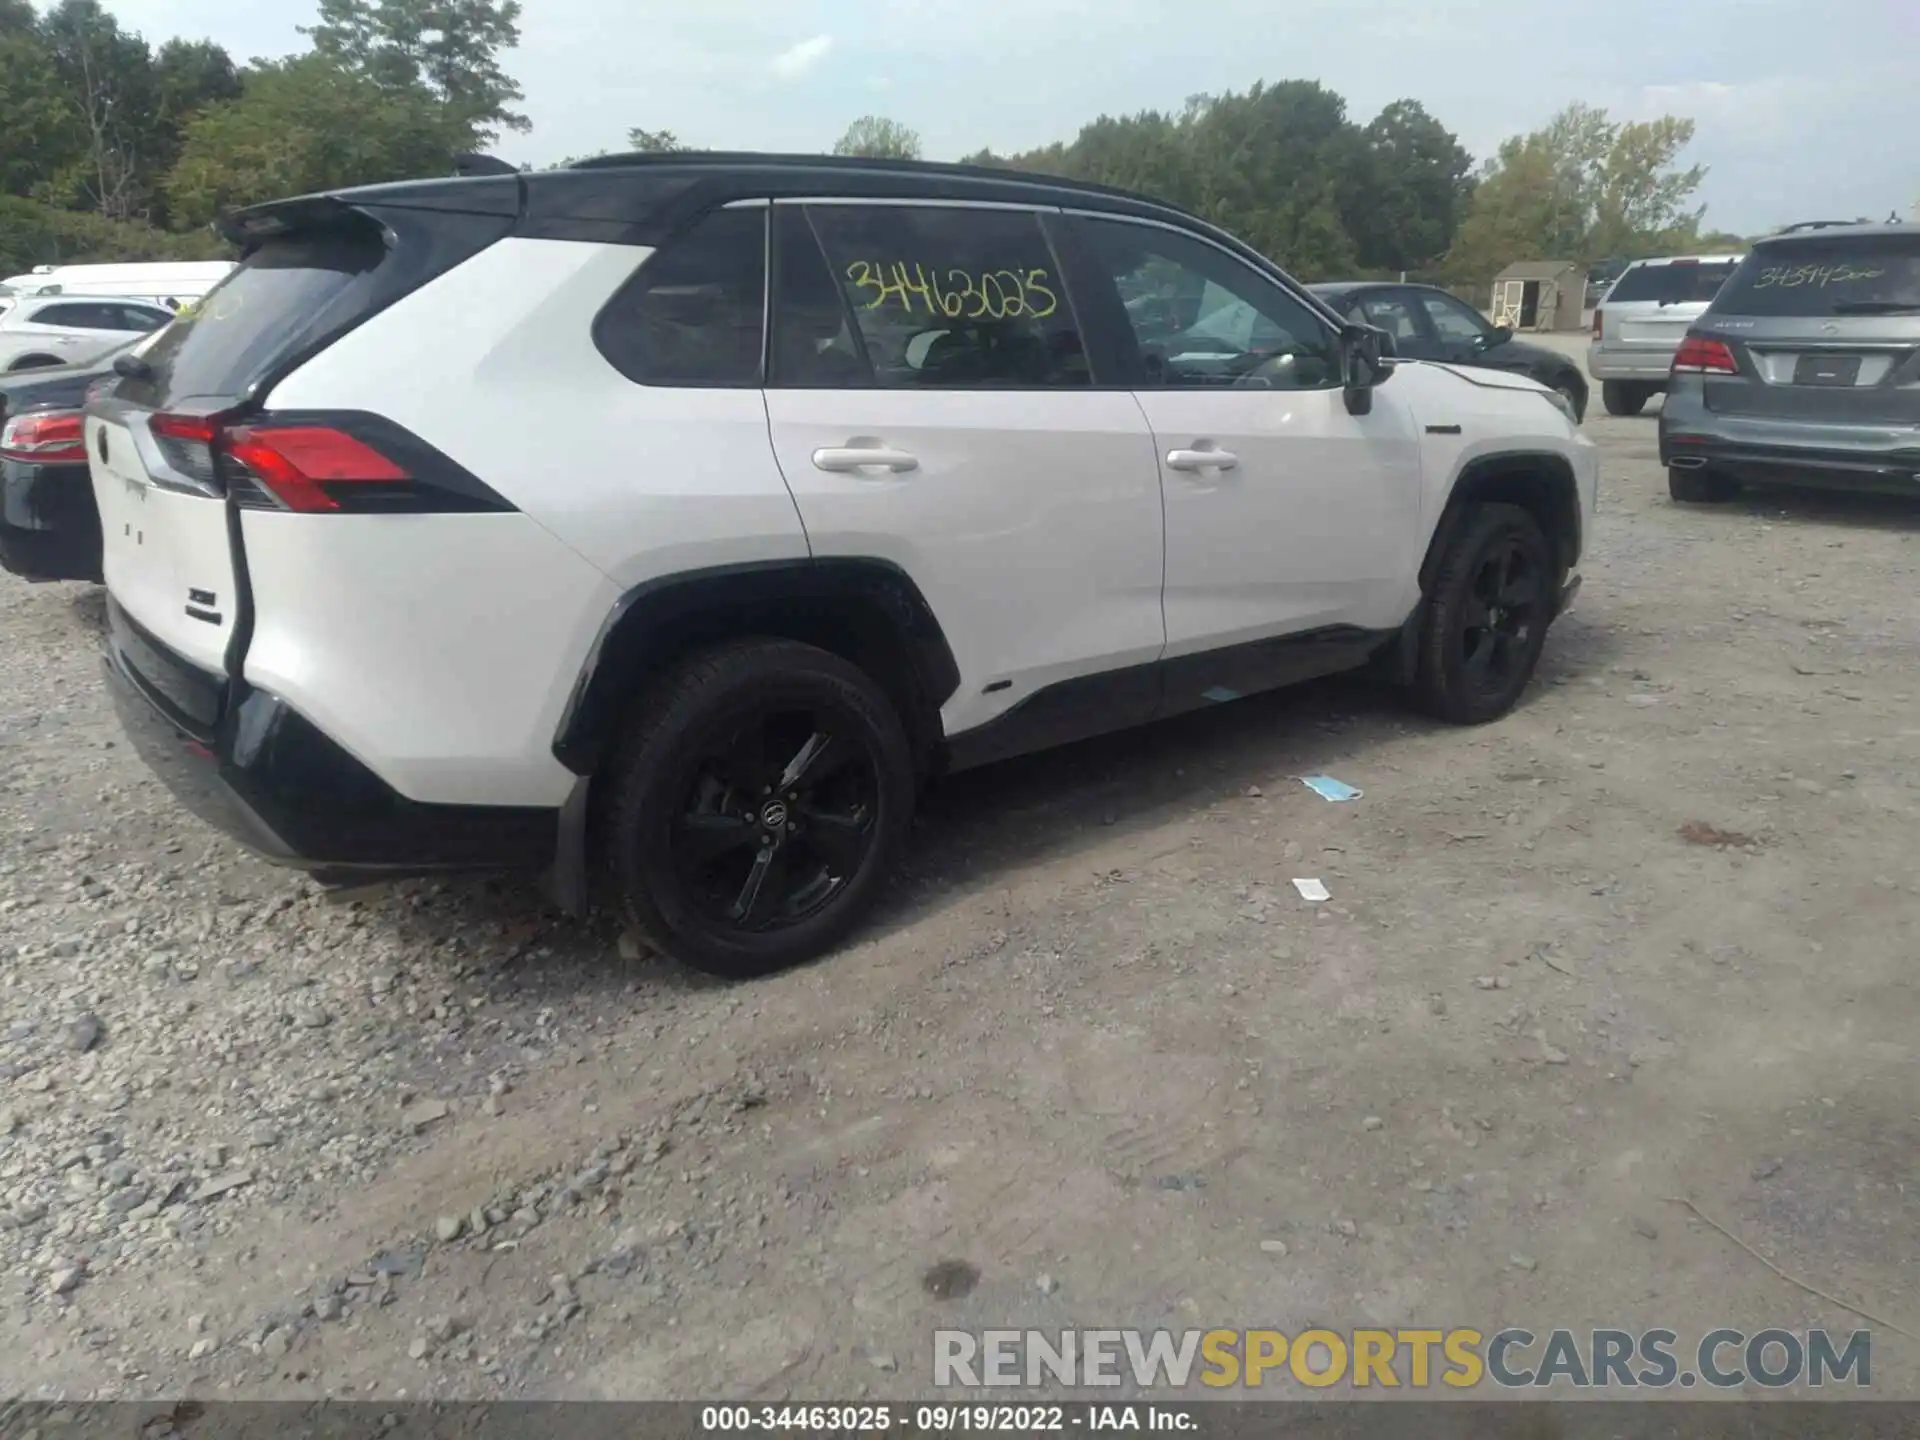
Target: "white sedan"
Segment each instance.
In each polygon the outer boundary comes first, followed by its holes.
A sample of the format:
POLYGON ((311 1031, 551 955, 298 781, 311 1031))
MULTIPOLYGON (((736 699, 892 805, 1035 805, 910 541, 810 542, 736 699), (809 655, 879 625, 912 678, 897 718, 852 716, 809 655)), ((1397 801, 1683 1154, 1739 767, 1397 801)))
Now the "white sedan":
POLYGON ((139 335, 152 332, 175 318, 173 311, 145 301, 95 297, 16 297, 12 305, 0 311, 0 371, 14 371, 88 363, 139 335))

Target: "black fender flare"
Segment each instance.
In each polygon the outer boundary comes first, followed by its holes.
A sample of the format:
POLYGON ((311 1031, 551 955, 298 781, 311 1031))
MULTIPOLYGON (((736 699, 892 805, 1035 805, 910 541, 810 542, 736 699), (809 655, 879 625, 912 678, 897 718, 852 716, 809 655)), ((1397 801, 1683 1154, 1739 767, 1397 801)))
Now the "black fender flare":
POLYGON ((800 558, 714 567, 662 576, 628 590, 611 608, 589 652, 558 723, 552 747, 555 758, 576 776, 592 776, 613 741, 627 704, 645 677, 692 646, 746 633, 788 634, 807 639, 808 620, 823 615, 857 619, 871 639, 883 635, 912 673, 875 678, 911 686, 915 723, 930 711, 937 729, 937 712, 960 686, 959 670, 948 641, 924 595, 906 571, 890 561, 861 557, 800 558))

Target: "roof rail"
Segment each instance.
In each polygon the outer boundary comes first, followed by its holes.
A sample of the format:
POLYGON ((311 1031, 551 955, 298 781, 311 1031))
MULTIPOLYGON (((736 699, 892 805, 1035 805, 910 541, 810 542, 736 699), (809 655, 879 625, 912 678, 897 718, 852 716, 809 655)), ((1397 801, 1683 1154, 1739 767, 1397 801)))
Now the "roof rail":
POLYGON ((623 152, 587 157, 559 167, 561 171, 654 167, 722 167, 739 166, 827 170, 852 168, 904 174, 943 175, 991 180, 1003 183, 1026 183, 1149 203, 1178 212, 1181 207, 1139 191, 1075 178, 1011 167, 976 165, 954 162, 800 153, 683 150, 659 152, 623 152))

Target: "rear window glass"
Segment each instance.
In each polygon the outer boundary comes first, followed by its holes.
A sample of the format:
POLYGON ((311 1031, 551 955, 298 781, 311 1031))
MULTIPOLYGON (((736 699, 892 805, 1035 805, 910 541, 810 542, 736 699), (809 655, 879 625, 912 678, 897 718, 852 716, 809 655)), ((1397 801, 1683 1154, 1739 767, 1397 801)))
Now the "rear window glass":
POLYGON ((1735 271, 1737 263, 1729 260, 1709 263, 1689 262, 1638 265, 1628 270, 1606 296, 1606 303, 1651 302, 1668 304, 1705 303, 1712 301, 1722 286, 1735 271))
POLYGON ((370 227, 321 232, 269 241, 196 303, 187 306, 143 357, 152 370, 153 403, 168 404, 196 398, 237 397, 263 367, 319 330, 322 324, 334 326, 371 301, 372 277, 389 252, 377 232, 370 227))
POLYGON ((1747 260, 1717 305, 1717 312, 1757 317, 1832 317, 1855 315, 1920 313, 1920 235, 1817 240, 1765 246, 1747 260))

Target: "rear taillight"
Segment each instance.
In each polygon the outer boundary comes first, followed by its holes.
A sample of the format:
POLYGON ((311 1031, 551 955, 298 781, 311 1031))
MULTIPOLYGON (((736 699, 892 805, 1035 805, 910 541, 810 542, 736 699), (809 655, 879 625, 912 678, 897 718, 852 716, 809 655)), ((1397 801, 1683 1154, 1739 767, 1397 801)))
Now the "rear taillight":
POLYGON ((1738 374, 1738 366, 1732 351, 1723 341, 1689 335, 1682 340, 1672 363, 1672 373, 1738 374))
POLYGON ((211 417, 162 414, 149 417, 148 428, 166 465, 180 475, 209 490, 217 488, 219 482, 212 448, 219 429, 211 417))
POLYGON ((1596 309, 1593 314, 1591 328, 1591 339, 1596 340, 1602 339, 1602 310, 1596 309))
POLYGON ((45 411, 17 415, 0 428, 0 457, 40 464, 85 463, 86 456, 82 415, 76 411, 45 411))
POLYGON ((513 506, 465 469, 403 428, 383 418, 354 412, 310 412, 239 420, 231 414, 204 417, 160 413, 149 416, 146 424, 166 466, 243 509, 314 514, 482 513, 513 510, 513 506))
MULTIPOLYGON (((300 514, 351 510, 408 508, 413 478, 406 469, 355 436, 327 425, 263 425, 238 427, 227 432, 221 448, 224 458, 251 480, 264 501, 300 514)), ((261 503, 248 496, 244 486, 233 489, 238 504, 261 503)))

